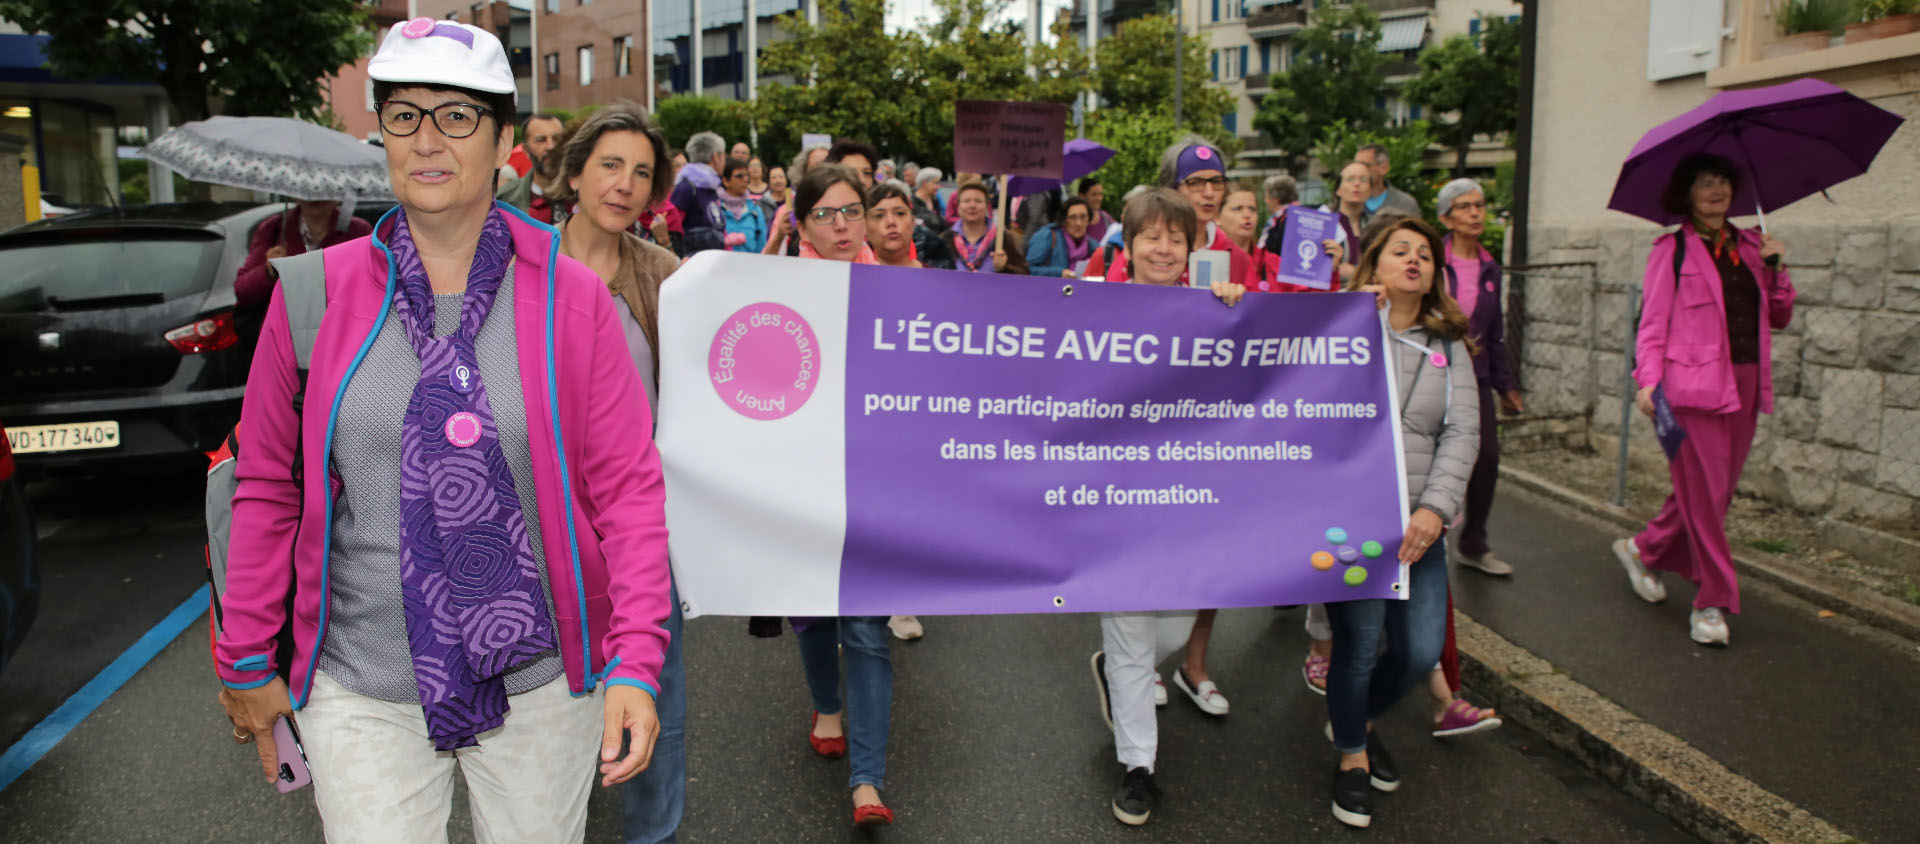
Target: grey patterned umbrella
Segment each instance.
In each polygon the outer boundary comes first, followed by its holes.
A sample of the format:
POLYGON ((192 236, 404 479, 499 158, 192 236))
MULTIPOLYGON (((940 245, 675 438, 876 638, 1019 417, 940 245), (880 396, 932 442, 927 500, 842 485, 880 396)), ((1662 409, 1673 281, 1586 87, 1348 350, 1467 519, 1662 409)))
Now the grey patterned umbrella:
POLYGON ((269 192, 306 200, 393 199, 383 150, 325 126, 288 118, 218 116, 178 126, 144 147, 144 155, 190 179, 269 192))

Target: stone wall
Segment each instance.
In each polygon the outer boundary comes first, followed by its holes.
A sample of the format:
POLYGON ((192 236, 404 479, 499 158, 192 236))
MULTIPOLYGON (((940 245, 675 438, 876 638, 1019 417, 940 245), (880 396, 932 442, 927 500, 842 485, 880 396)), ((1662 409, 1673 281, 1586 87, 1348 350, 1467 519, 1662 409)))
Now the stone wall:
MULTIPOLYGON (((1772 231, 1789 245, 1787 263, 1798 294, 1792 324, 1773 338, 1774 415, 1763 417, 1741 485, 1742 492, 1777 500, 1807 513, 1908 531, 1920 526, 1920 216, 1857 223, 1781 222, 1772 231)), ((1593 435, 1611 440, 1619 433, 1627 360, 1623 350, 1635 325, 1629 295, 1639 288, 1656 228, 1624 221, 1619 225, 1536 226, 1531 233, 1535 270, 1515 276, 1508 316, 1525 336, 1519 364, 1531 412, 1585 420, 1593 435)), ((1644 417, 1634 413, 1628 439, 1633 449, 1657 457, 1659 448, 1644 417)))

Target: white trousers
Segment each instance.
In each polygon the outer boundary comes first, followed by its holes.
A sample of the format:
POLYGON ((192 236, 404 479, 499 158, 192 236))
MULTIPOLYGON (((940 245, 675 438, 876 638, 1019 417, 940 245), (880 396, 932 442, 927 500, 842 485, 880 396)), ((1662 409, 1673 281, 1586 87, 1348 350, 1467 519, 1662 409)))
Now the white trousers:
POLYGON ((1150 613, 1102 613, 1101 621, 1106 676, 1114 724, 1114 735, 1118 761, 1127 769, 1142 767, 1153 772, 1157 753, 1157 717, 1154 701, 1154 684, 1160 663, 1185 646, 1195 623, 1196 611, 1150 613))
POLYGON ((536 689, 512 696, 504 725, 481 735, 478 746, 447 752, 434 751, 420 705, 390 703, 356 694, 319 672, 307 706, 296 716, 327 841, 341 844, 427 844, 446 841, 455 771, 465 777, 478 844, 547 842, 576 844, 584 839, 589 795, 596 775, 603 720, 599 694, 572 698, 564 676, 536 689))
POLYGON ((1322 642, 1329 641, 1333 638, 1330 622, 1325 605, 1317 603, 1308 606, 1304 627, 1307 634, 1311 639, 1322 642))

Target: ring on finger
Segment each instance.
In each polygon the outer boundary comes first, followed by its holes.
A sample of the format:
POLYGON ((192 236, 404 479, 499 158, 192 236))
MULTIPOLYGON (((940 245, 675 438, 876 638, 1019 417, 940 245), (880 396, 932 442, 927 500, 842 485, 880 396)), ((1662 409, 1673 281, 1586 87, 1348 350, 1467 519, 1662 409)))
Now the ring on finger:
POLYGON ((247 743, 253 741, 255 737, 250 733, 242 732, 236 728, 233 735, 235 740, 241 743, 247 743))

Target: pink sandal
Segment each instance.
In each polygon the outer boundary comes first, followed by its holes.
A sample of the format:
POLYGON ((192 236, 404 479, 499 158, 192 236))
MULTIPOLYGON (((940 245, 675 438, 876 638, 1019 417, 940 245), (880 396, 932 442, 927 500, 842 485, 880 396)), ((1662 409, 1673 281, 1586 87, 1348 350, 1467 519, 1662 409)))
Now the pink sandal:
POLYGON ((1435 725, 1431 735, 1437 738, 1465 735, 1497 728, 1503 724, 1493 709, 1485 709, 1474 707, 1464 699, 1456 698, 1448 706, 1442 718, 1435 725))
POLYGON ((1327 678, 1330 666, 1330 657, 1317 655, 1310 652, 1305 661, 1302 670, 1304 679, 1309 690, 1317 694, 1325 696, 1327 678))

